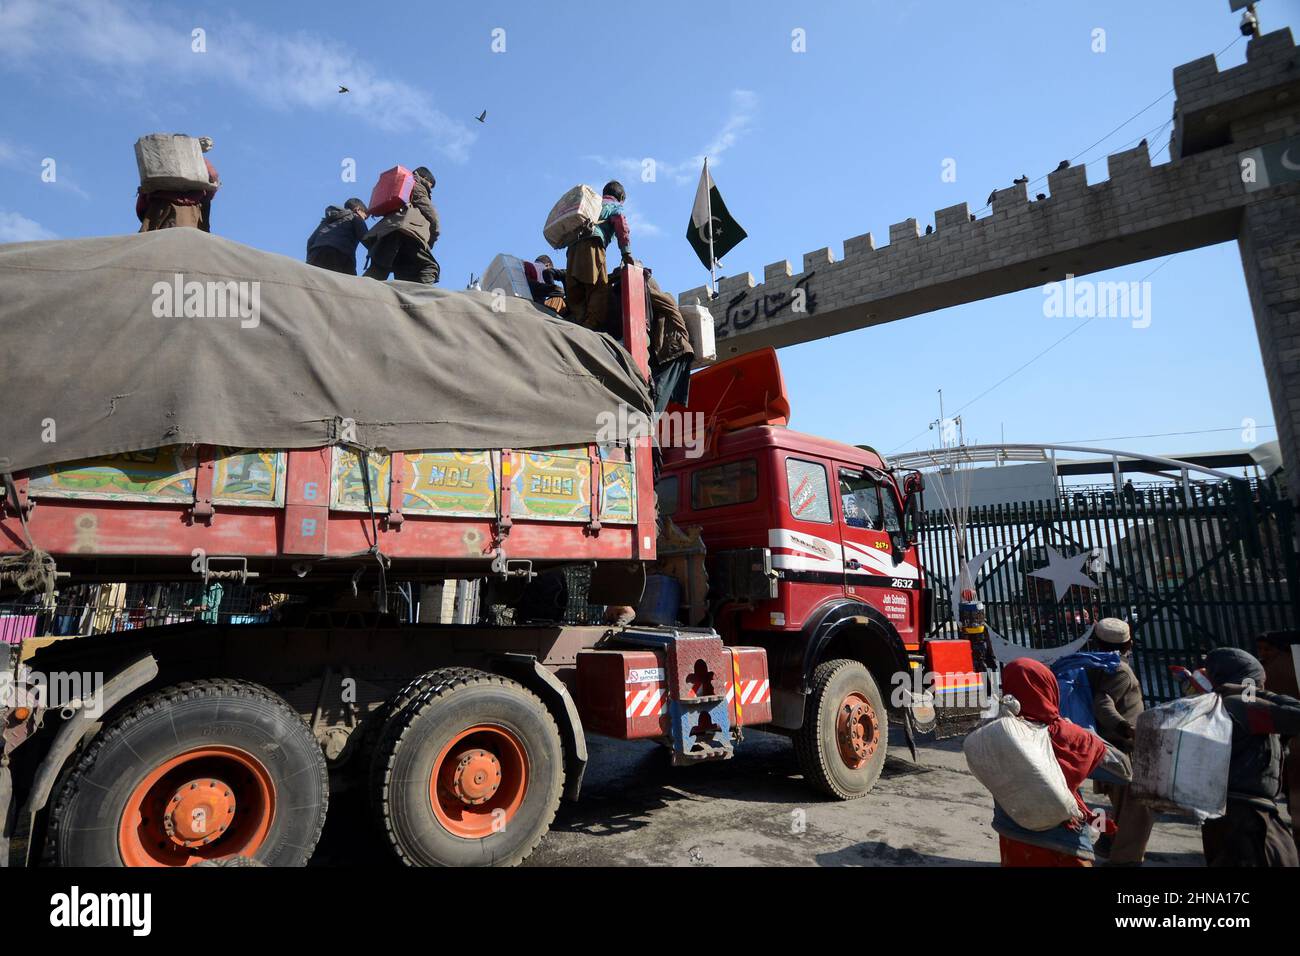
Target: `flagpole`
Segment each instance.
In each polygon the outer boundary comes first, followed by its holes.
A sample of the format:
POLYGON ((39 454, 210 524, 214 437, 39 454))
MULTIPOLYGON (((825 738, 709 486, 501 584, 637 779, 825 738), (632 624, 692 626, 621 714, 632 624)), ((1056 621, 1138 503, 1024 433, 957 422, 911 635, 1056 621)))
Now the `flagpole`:
MULTIPOLYGON (((713 220, 711 208, 711 188, 706 188, 706 199, 708 214, 708 224, 710 271, 710 298, 717 296, 715 269, 716 262, 714 257, 713 230, 712 224, 713 220)), ((704 174, 706 187, 711 187, 711 180, 708 175, 708 160, 706 155, 704 159, 704 174)))

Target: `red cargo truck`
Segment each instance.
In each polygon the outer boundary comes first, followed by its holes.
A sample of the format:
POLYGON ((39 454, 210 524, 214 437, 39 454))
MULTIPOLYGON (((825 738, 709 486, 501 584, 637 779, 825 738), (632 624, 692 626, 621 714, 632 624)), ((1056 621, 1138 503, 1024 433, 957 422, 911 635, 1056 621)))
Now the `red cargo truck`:
MULTIPOLYGON (((906 699, 887 690, 923 659, 926 606, 910 517, 918 507, 919 478, 899 486, 879 456, 781 428, 787 409, 774 356, 768 353, 704 371, 695 378, 691 411, 707 407, 711 439, 703 458, 687 458, 670 448, 659 488, 661 510, 681 527, 702 527, 712 573, 708 615, 684 609, 677 625, 579 626, 551 623, 408 624, 385 612, 383 580, 481 579, 497 604, 521 608, 538 575, 580 563, 591 569, 591 603, 637 605, 656 554, 656 504, 648 439, 612 446, 479 452, 413 450, 369 455, 368 472, 344 445, 282 452, 197 446, 17 473, 0 508, 0 557, 52 560, 71 581, 233 580, 304 597, 265 624, 180 623, 54 642, 19 666, 16 650, 6 663, 0 796, 6 859, 18 864, 44 860, 71 865, 186 866, 243 856, 278 866, 307 861, 323 828, 330 788, 357 780, 366 786, 384 840, 408 864, 510 864, 522 861, 545 835, 562 796, 577 799, 587 758, 585 732, 663 741, 679 764, 728 758, 748 725, 792 735, 809 780, 839 799, 868 792, 884 762, 888 716, 906 716, 906 699), (78 693, 50 694, 79 676, 78 693)), ((625 342, 641 375, 647 374, 647 302, 641 270, 629 268, 620 285, 625 342)))

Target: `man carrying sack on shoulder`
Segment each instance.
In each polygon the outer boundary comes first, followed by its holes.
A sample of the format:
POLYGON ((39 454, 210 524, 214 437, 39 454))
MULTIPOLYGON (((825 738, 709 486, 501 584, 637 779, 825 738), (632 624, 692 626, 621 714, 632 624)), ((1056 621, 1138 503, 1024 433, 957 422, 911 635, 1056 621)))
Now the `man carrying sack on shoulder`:
POLYGON ((602 207, 599 219, 592 227, 592 233, 573 242, 567 249, 566 278, 567 306, 572 320, 590 329, 608 332, 610 282, 607 270, 606 250, 611 241, 617 239, 623 264, 631 264, 630 233, 623 205, 626 199, 624 187, 618 181, 611 181, 603 188, 602 207))

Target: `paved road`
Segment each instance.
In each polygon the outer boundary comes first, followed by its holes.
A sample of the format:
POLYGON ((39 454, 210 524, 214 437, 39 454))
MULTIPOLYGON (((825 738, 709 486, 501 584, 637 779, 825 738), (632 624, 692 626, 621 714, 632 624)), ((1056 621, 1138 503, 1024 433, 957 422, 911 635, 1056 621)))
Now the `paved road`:
MULTIPOLYGON (((526 866, 637 865, 853 866, 928 865, 995 865, 998 859, 997 838, 991 827, 992 799, 966 768, 957 739, 920 747, 914 764, 896 731, 881 781, 867 798, 839 803, 816 796, 803 782, 787 739, 751 731, 732 762, 674 769, 665 750, 649 742, 622 743, 590 737, 591 759, 580 803, 563 805, 551 831, 526 866)), ((1157 823, 1147 860, 1154 865, 1202 865, 1199 829, 1191 820, 1167 815, 1157 823)))

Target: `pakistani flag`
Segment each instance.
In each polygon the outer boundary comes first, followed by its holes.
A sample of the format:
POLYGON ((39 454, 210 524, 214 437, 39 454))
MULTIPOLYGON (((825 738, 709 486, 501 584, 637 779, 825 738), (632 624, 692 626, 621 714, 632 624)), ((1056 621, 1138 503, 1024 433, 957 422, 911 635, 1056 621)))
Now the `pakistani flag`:
POLYGON ((697 191, 687 232, 687 238, 703 265, 709 269, 748 235, 729 213, 710 175, 706 159, 697 191), (712 262, 710 258, 710 235, 712 239, 712 262))

